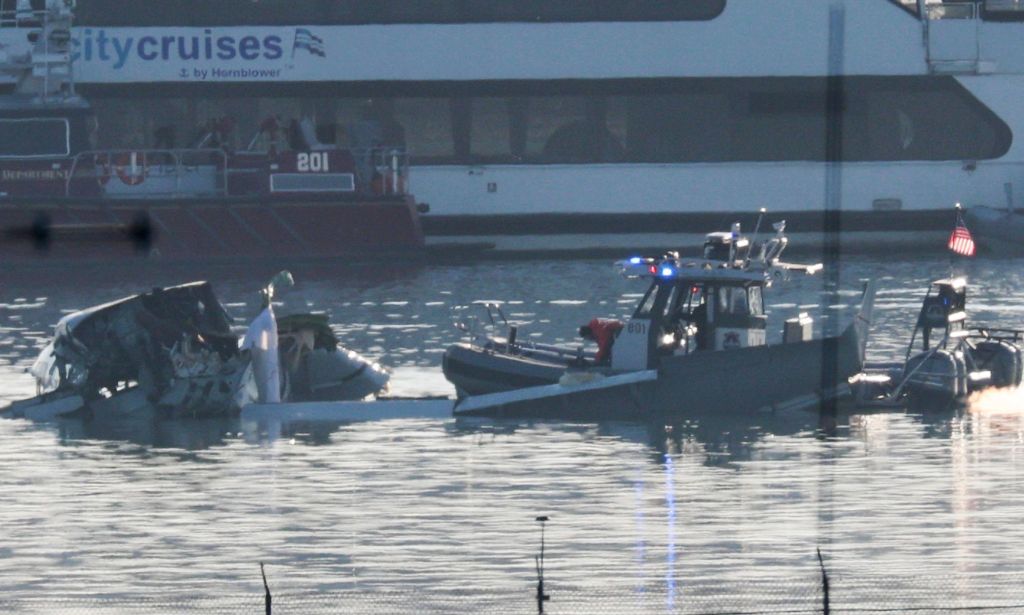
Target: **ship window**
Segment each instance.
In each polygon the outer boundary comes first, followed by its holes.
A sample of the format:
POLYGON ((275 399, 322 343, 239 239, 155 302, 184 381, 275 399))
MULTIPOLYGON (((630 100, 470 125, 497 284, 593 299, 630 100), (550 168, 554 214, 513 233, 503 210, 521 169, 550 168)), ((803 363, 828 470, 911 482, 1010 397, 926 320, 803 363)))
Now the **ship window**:
MULTIPOLYGON (((609 104, 605 97, 595 96, 587 97, 578 96, 574 97, 534 97, 529 100, 527 112, 526 143, 525 157, 531 162, 552 163, 584 163, 618 161, 624 159, 624 149, 620 138, 608 128, 609 104)), ((616 126, 621 130, 625 122, 620 103, 615 110, 616 126)))
POLYGON ((585 140, 585 120, 584 101, 582 97, 538 97, 530 100, 528 113, 526 153, 528 157, 535 159, 539 158, 551 162, 558 161, 577 162, 584 161, 587 156, 586 147, 580 142, 585 140))
POLYGON ((12 119, 0 120, 0 157, 66 156, 70 154, 69 133, 69 125, 66 119, 12 119))
MULTIPOLYGON (((825 106, 827 78, 774 77, 770 78, 713 78, 467 82, 459 85, 407 82, 408 95, 384 95, 368 84, 365 96, 332 97, 336 122, 346 130, 339 142, 359 148, 359 125, 369 101, 381 117, 380 135, 390 146, 405 143, 414 164, 549 164, 825 161, 828 125, 825 106)), ((931 75, 884 77, 852 76, 843 79, 841 158, 846 161, 988 160, 1003 157, 1014 139, 1008 126, 952 76, 931 75)), ((238 115, 223 105, 218 84, 198 84, 193 98, 162 98, 158 114, 153 111, 159 88, 135 83, 128 86, 106 85, 93 94, 83 85, 103 125, 120 129, 101 131, 102 146, 139 147, 162 125, 176 125, 180 136, 193 134, 195 124, 220 115, 238 115)), ((354 85, 321 84, 312 97, 309 84, 247 84, 277 94, 253 99, 251 111, 238 117, 238 132, 248 138, 261 118, 277 113, 286 119, 299 117, 312 100, 350 92, 354 85)))
POLYGON ((452 116, 452 109, 447 98, 409 98, 394 100, 393 126, 392 130, 394 145, 404 145, 414 160, 451 159, 454 155, 454 146, 452 116))
MULTIPOLYGON (((826 78, 790 78, 685 80, 661 83, 674 91, 629 97, 625 160, 640 162, 806 161, 825 161, 827 135, 826 78)), ((925 160, 978 160, 1002 157, 1013 139, 1009 127, 952 77, 848 77, 842 81, 844 92, 842 111, 842 159, 848 161, 925 160)))
POLYGON ((511 139, 509 104, 507 100, 500 98, 479 98, 472 101, 471 117, 470 144, 469 148, 472 156, 486 160, 498 158, 508 158, 512 152, 510 147, 511 139))

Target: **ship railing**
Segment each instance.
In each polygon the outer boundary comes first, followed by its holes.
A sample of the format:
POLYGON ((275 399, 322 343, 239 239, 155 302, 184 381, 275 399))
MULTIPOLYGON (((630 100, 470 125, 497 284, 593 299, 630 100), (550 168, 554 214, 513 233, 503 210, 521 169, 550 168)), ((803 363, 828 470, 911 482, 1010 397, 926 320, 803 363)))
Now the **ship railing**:
MULTIPOLYGON (((0 28, 30 28, 37 29, 46 22, 54 20, 56 16, 61 14, 55 10, 11 9, 0 10, 0 28)), ((69 12, 66 16, 70 16, 69 12)))
POLYGON ((979 5, 975 2, 958 2, 954 3, 932 4, 926 5, 925 10, 927 19, 932 20, 959 19, 964 20, 976 19, 979 15, 979 5))
POLYGON ((208 149, 130 149, 86 150, 75 155, 65 181, 65 196, 77 196, 76 189, 83 181, 95 181, 100 193, 106 197, 123 198, 182 196, 222 196, 227 194, 227 155, 223 149, 212 148, 208 149))
POLYGON ((370 148, 353 148, 349 149, 355 161, 357 182, 360 191, 366 194, 385 195, 404 195, 409 194, 409 158, 407 150, 401 147, 382 146, 370 148))
POLYGON ((985 0, 984 5, 984 11, 991 13, 1009 13, 1018 12, 1024 14, 1024 0, 985 0))

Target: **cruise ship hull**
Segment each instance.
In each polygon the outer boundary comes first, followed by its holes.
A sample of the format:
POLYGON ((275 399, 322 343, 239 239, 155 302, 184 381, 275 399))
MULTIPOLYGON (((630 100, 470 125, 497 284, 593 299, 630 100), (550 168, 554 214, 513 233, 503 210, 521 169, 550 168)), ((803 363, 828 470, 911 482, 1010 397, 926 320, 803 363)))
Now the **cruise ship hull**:
POLYGON ((942 250, 954 222, 953 206, 958 202, 968 209, 977 205, 1006 206, 1007 184, 1021 186, 1013 193, 1017 199, 1024 186, 1024 166, 1002 161, 851 163, 837 165, 837 215, 833 228, 826 227, 826 163, 744 163, 656 165, 576 165, 457 168, 453 167, 413 167, 418 180, 418 196, 431 205, 431 213, 422 219, 427 243, 489 242, 495 244, 495 253, 513 257, 534 254, 589 254, 699 248, 707 231, 741 221, 744 229, 754 229, 758 208, 766 208, 774 220, 785 219, 795 243, 805 250, 820 250, 829 231, 838 231, 841 248, 846 252, 899 250, 942 250))

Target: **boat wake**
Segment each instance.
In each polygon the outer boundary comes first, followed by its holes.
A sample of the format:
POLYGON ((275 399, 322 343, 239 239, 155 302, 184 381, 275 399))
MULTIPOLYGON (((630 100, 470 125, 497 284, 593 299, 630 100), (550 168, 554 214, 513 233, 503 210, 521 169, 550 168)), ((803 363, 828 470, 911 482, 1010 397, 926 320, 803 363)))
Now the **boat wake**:
POLYGON ((970 413, 989 415, 1024 415, 1024 387, 1015 387, 1011 388, 989 389, 976 392, 967 399, 967 409, 970 413))

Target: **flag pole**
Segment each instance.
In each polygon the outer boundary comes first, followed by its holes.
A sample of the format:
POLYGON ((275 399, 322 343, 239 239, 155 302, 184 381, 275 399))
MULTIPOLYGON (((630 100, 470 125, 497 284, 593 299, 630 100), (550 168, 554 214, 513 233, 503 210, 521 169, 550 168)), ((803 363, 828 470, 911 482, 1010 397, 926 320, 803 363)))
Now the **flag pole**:
MULTIPOLYGON (((951 250, 947 250, 948 255, 949 269, 948 277, 952 279, 956 276, 955 265, 956 252, 950 249, 951 250)), ((956 202, 954 206, 955 213, 954 230, 962 224, 961 211, 962 206, 960 202, 956 202)))

